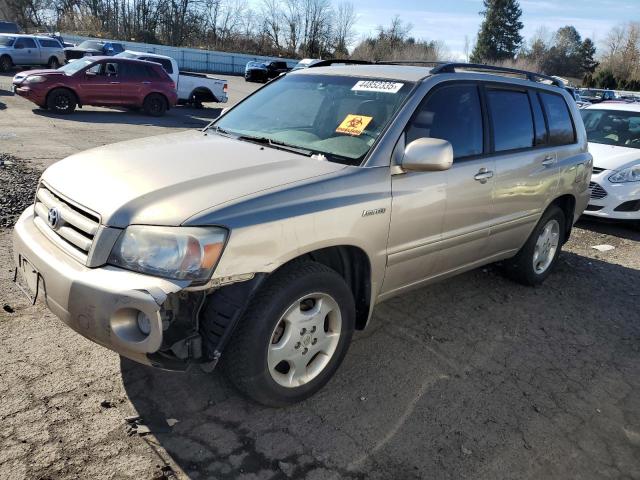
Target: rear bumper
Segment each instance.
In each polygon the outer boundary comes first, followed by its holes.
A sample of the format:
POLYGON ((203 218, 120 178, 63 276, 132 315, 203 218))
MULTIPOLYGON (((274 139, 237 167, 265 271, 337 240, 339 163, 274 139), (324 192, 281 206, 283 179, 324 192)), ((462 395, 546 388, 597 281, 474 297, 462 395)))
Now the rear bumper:
POLYGON ((162 306, 169 294, 177 292, 187 286, 185 282, 175 282, 108 266, 97 268, 89 268, 79 263, 50 242, 40 231, 33 221, 33 207, 29 207, 21 216, 15 226, 13 236, 14 263, 19 267, 24 258, 39 273, 40 291, 48 308, 67 325, 85 337, 126 357, 144 364, 152 364, 147 355, 156 352, 161 346, 163 337, 162 306), (150 334, 144 335, 137 327, 137 312, 143 312, 150 320, 150 334))

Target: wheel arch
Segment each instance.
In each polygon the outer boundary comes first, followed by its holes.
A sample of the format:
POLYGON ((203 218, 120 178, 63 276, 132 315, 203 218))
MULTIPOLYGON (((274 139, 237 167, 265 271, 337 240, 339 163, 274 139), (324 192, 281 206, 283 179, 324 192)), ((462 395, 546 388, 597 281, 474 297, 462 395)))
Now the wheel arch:
POLYGON ((574 221, 575 210, 576 204, 576 198, 571 194, 564 194, 554 199, 550 204, 548 208, 552 206, 556 206, 560 208, 563 212, 565 216, 566 221, 565 226, 565 231, 563 237, 562 243, 564 244, 569 240, 573 225, 574 221))
POLYGON ((49 98, 52 93, 53 92, 57 90, 66 90, 72 93, 74 96, 77 104, 81 106, 82 104, 80 98, 77 93, 73 88, 66 86, 55 86, 48 91, 45 97, 45 104, 49 104, 48 103, 49 98))
POLYGON ((200 86, 202 87, 197 87, 193 89, 188 97, 189 101, 197 96, 203 96, 203 101, 218 102, 218 99, 208 87, 204 87, 200 86))
POLYGON ((164 100, 166 105, 166 109, 169 110, 171 107, 168 97, 163 93, 159 91, 152 91, 147 94, 144 98, 142 104, 144 107, 144 104, 148 98, 152 95, 157 95, 161 96, 164 100))

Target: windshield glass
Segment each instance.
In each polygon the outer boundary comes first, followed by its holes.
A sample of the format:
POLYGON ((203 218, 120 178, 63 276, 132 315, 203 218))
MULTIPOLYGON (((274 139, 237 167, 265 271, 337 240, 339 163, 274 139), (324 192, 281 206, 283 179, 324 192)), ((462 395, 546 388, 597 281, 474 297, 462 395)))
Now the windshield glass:
POLYGON ((59 68, 58 71, 62 71, 68 76, 72 75, 86 67, 95 61, 88 59, 79 59, 71 62, 59 68))
POLYGON ((230 135, 255 137, 303 149, 314 154, 324 154, 329 160, 355 165, 360 164, 388 122, 395 114, 412 88, 414 83, 387 80, 361 79, 355 77, 299 74, 286 76, 260 90, 239 104, 212 125, 230 135))
POLYGON ((104 44, 105 43, 101 42, 88 40, 83 42, 78 45, 78 48, 87 49, 101 50, 104 44))
POLYGON ((632 112, 612 110, 606 110, 589 109, 580 111, 584 122, 587 133, 588 142, 640 149, 640 112, 632 112))
POLYGON ((592 90, 580 90, 579 92, 581 96, 585 96, 595 98, 600 98, 604 95, 602 91, 592 90))
POLYGON ((13 45, 15 39, 14 37, 10 37, 0 36, 0 46, 4 46, 8 47, 13 45))

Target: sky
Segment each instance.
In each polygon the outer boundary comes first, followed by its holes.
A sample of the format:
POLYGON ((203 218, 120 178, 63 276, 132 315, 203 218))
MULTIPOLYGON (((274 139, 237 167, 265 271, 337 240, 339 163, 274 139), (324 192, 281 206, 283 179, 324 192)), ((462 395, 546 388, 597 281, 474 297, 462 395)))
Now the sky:
MULTIPOLYGON (((350 0, 354 5, 358 17, 355 27, 358 37, 375 35, 377 25, 388 25, 395 15, 399 15, 402 20, 412 24, 411 36, 417 39, 444 41, 449 50, 452 58, 464 58, 465 36, 467 36, 472 45, 483 17, 479 13, 483 7, 482 0, 400 0, 395 2, 387 0, 350 0)), ((632 20, 640 21, 640 0, 519 0, 523 14, 521 19, 524 24, 522 35, 528 41, 540 27, 545 27, 552 33, 562 26, 574 25, 583 38, 590 37, 599 47, 599 42, 603 41, 611 28, 619 24, 632 20)))

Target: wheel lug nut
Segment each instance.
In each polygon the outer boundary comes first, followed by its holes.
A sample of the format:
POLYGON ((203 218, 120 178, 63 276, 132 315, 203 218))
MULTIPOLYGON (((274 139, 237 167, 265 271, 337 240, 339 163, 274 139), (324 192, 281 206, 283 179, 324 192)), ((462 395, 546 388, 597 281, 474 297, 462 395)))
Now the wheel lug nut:
POLYGON ((314 338, 312 341, 312 345, 315 345, 317 342, 317 338, 314 338))
POLYGON ((304 335, 306 332, 306 328, 302 328, 301 332, 299 333, 302 335, 304 335))
POLYGON ((304 355, 308 352, 308 348, 304 348, 304 350, 302 352, 303 356, 304 355))
POLYGON ((316 329, 316 326, 313 326, 311 330, 311 333, 315 333, 316 329))
POLYGON ((299 343, 298 341, 295 345, 295 349, 299 349, 301 345, 300 341, 299 343))

